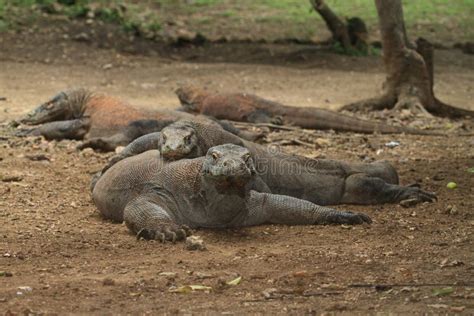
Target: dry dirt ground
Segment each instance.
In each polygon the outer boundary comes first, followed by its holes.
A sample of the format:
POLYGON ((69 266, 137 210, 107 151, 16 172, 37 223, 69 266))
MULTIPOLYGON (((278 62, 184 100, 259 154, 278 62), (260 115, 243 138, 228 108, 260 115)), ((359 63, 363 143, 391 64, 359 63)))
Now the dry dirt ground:
MULTIPOLYGON (((292 133, 272 132, 267 141, 290 144, 283 149, 311 156, 356 160, 388 159, 397 167, 403 184, 420 183, 424 189, 438 193, 439 202, 408 208, 392 205, 362 206, 343 205, 336 208, 365 212, 373 218, 372 225, 352 227, 340 226, 290 227, 270 225, 236 230, 197 230, 207 245, 207 251, 193 252, 185 250, 182 242, 177 244, 136 241, 123 225, 102 220, 91 201, 88 187, 91 174, 100 169, 110 155, 76 150, 74 141, 46 142, 39 138, 20 139, 1 134, 0 147, 0 310, 7 314, 126 314, 189 313, 241 314, 245 313, 294 314, 399 312, 404 313, 474 313, 474 180, 468 169, 474 167, 474 137, 459 137, 448 131, 449 137, 428 137, 397 135, 367 135, 310 131, 292 133), (210 292, 171 293, 170 289, 184 285, 204 285, 212 287, 210 292), (239 285, 227 286, 226 282, 242 276, 239 285), (391 149, 384 144, 393 140, 401 145, 391 149), (447 189, 449 181, 457 182, 457 189, 447 189), (293 145, 291 140, 296 138, 308 145, 293 145)), ((140 43, 114 42, 110 45, 70 41, 74 34, 37 31, 0 34, 0 98, 0 122, 4 123, 24 113, 62 89, 79 85, 122 97, 139 106, 174 108, 179 104, 172 91, 181 84, 190 83, 207 86, 220 91, 247 91, 288 104, 318 106, 334 109, 346 103, 373 95, 379 90, 384 77, 380 57, 347 57, 308 47, 255 44, 229 44, 171 49, 140 43), (142 47, 141 51, 130 51, 130 47, 142 47), (113 45, 114 49, 96 48, 113 45)), ((474 110, 474 57, 452 50, 436 51, 436 93, 446 102, 474 110)), ((456 122, 436 121, 443 129, 453 125, 458 130, 472 128, 473 121, 456 122)))

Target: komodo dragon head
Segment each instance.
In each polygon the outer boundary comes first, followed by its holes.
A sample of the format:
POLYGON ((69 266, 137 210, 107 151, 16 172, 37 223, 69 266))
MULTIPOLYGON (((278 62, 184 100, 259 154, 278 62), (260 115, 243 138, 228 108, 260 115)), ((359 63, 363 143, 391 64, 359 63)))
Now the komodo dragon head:
POLYGON ((185 86, 187 87, 182 87, 178 88, 175 92, 179 99, 182 106, 182 110, 186 112, 195 113, 200 113, 200 106, 205 98, 208 94, 207 92, 201 89, 195 87, 189 86, 185 86))
POLYGON ((178 122, 167 126, 161 130, 158 145, 162 157, 167 160, 177 160, 185 158, 194 158, 204 156, 206 152, 202 152, 199 145, 199 140, 193 127, 185 122, 178 122))
POLYGON ((61 92, 48 101, 40 105, 29 113, 27 114, 19 120, 20 123, 32 125, 61 120, 66 120, 78 118, 82 115, 83 109, 91 93, 84 89, 80 88, 67 91, 61 92))
POLYGON ((202 169, 202 176, 205 181, 214 185, 218 192, 224 194, 240 194, 245 191, 246 185, 254 178, 256 173, 253 161, 247 148, 232 144, 225 144, 210 148, 206 154, 202 169))

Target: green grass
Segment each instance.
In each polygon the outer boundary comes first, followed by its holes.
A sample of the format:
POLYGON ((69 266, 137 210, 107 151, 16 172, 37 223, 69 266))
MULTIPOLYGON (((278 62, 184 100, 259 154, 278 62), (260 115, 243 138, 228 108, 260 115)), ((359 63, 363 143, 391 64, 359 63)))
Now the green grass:
MULTIPOLYGON (((306 39, 312 38, 320 39, 329 36, 324 23, 318 14, 313 11, 308 0, 146 0, 142 1, 130 0, 76 0, 74 5, 66 5, 72 0, 0 0, 0 30, 12 24, 12 21, 22 15, 19 8, 46 7, 53 2, 61 2, 62 13, 73 18, 85 17, 92 2, 98 8, 96 14, 102 20, 123 25, 125 30, 135 30, 139 29, 143 32, 155 32, 161 29, 162 22, 179 20, 190 30, 199 32, 209 36, 224 36, 265 38, 270 39, 288 37, 306 39), (119 5, 123 5, 128 9, 124 12, 120 12, 119 5)), ((474 38, 474 0, 403 0, 406 24, 411 37, 423 36, 435 41, 462 41, 474 38)), ((326 0, 327 4, 341 17, 349 17, 358 16, 365 20, 371 32, 375 35, 377 28, 377 15, 373 0, 326 0)), ((23 10, 29 14, 34 14, 33 10, 23 10)))

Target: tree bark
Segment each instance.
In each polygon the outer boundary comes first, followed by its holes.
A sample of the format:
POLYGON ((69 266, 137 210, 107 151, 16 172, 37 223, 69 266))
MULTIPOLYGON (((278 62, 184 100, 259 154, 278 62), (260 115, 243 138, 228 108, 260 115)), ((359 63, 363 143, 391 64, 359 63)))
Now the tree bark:
POLYGON ((332 35, 333 41, 339 42, 346 52, 356 49, 360 50, 367 49, 367 29, 364 22, 359 18, 351 18, 347 23, 336 15, 337 14, 326 4, 324 0, 310 0, 310 2, 315 11, 318 12, 325 22, 332 35))
POLYGON ((358 102, 344 106, 343 110, 375 110, 387 108, 401 109, 408 108, 416 112, 427 115, 432 114, 451 117, 474 116, 474 112, 453 107, 443 103, 434 97, 433 84, 434 79, 433 72, 433 47, 426 39, 419 39, 415 45, 409 42, 405 26, 401 0, 375 0, 382 39, 383 59, 387 76, 383 88, 384 92, 381 97, 358 102))
POLYGON ((345 24, 326 4, 324 0, 310 0, 313 7, 321 16, 325 22, 328 28, 331 32, 334 40, 340 42, 345 50, 350 49, 351 45, 349 36, 347 28, 345 24))

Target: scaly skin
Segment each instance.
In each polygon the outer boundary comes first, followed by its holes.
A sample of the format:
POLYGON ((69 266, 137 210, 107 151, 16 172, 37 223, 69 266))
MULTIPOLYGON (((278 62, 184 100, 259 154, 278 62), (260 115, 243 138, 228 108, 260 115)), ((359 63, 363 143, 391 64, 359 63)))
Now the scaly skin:
POLYGON ((323 130, 330 129, 337 131, 355 132, 362 133, 401 133, 425 135, 445 135, 439 133, 415 129, 404 127, 392 126, 385 124, 359 119, 355 117, 332 111, 308 107, 300 107, 288 106, 271 101, 249 94, 212 94, 196 87, 182 87, 175 91, 182 105, 182 109, 187 112, 206 115, 221 119, 254 123, 269 123, 291 125, 299 126, 303 128, 323 130))
POLYGON ((118 161, 126 157, 131 156, 150 149, 158 149, 165 160, 173 160, 203 156, 211 147, 228 143, 244 146, 248 149, 256 163, 257 171, 273 193, 288 195, 322 205, 399 203, 409 199, 414 204, 427 201, 432 202, 437 198, 433 193, 426 192, 417 187, 398 185, 398 176, 396 170, 386 162, 364 163, 350 163, 336 160, 320 159, 311 159, 300 156, 290 155, 283 152, 269 150, 267 147, 246 141, 217 127, 198 122, 184 121, 179 121, 166 127, 159 133, 148 134, 131 143, 119 156, 113 158, 105 170, 118 161))
POLYGON ((210 148, 205 157, 171 162, 165 162, 159 158, 159 152, 152 150, 139 155, 127 158, 114 165, 98 180, 93 192, 93 201, 103 216, 116 221, 124 221, 129 229, 140 238, 175 241, 184 239, 190 232, 189 228, 222 228, 252 226, 267 223, 291 225, 336 224, 355 224, 370 223, 371 219, 367 215, 340 211, 316 205, 310 202, 283 195, 271 194, 267 186, 257 174, 249 151, 245 148, 231 144, 227 144, 210 148))
POLYGON ((76 89, 60 93, 47 102, 41 105, 19 120, 20 123, 31 125, 42 125, 38 127, 19 131, 18 135, 42 135, 48 139, 81 139, 86 141, 80 148, 89 147, 106 151, 114 150, 118 146, 125 146, 139 136, 160 130, 164 127, 180 119, 187 119, 200 121, 223 126, 227 130, 249 139, 253 139, 258 136, 247 132, 242 132, 227 122, 218 122, 213 119, 199 115, 197 116, 177 111, 137 109, 124 101, 107 95, 94 94, 84 89, 76 89))

